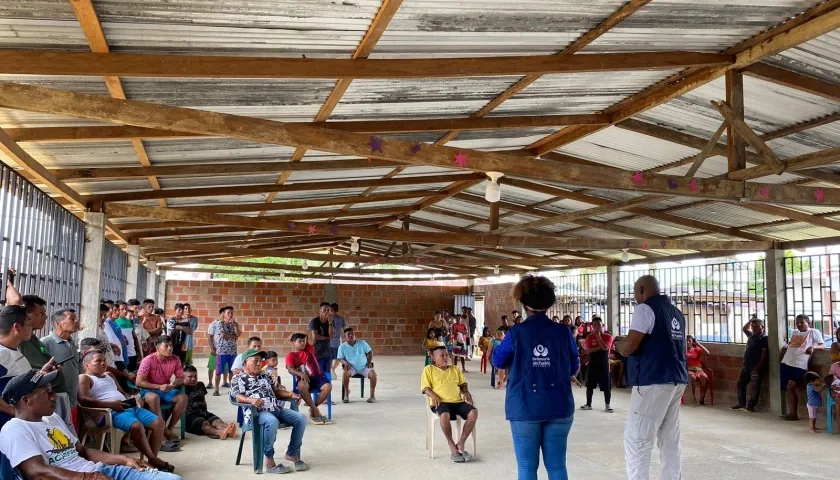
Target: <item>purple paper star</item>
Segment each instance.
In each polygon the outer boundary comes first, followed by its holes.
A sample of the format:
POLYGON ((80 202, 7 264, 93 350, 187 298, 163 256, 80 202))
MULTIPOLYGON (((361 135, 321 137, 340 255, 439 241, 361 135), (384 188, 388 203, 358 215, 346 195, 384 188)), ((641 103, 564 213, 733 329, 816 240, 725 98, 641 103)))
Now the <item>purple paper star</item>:
POLYGON ((338 227, 335 225, 330 225, 329 230, 330 233, 333 234, 337 234, 338 232, 338 227))
POLYGON ((459 167, 463 168, 467 166, 468 162, 468 155, 464 153, 459 151, 455 158, 455 164, 459 167))
POLYGON ((818 203, 819 202, 823 202, 825 198, 825 193, 823 189, 822 188, 818 188, 815 192, 815 197, 818 203))
POLYGON ((420 152, 422 147, 421 146, 420 144, 414 144, 411 149, 411 153, 415 155, 420 152))
POLYGON ((638 185, 644 183, 644 176, 642 172, 638 171, 633 175, 632 179, 633 183, 638 185))
POLYGON ((314 234, 317 233, 317 227, 314 225, 309 225, 308 229, 308 233, 310 234, 314 234))
POLYGON ((664 241, 660 241, 660 246, 661 248, 665 248, 666 246, 666 241, 662 240, 664 241))
POLYGON ((673 179, 668 179, 668 184, 669 188, 673 190, 678 188, 678 183, 673 179))
POLYGON ((766 186, 759 191, 760 196, 764 197, 765 198, 769 198, 770 194, 770 188, 766 186))
POLYGON ((690 191, 695 192, 699 191, 699 187, 696 179, 692 179, 689 184, 689 187, 690 191))
POLYGON ((296 229, 296 224, 293 222, 288 222, 287 227, 288 230, 292 231, 296 229))
POLYGON ((373 153, 378 152, 382 153, 383 152, 382 147, 382 139, 378 137, 370 137, 369 146, 370 144, 371 152, 373 153))
POLYGON ((627 240, 624 242, 625 248, 630 248, 631 246, 631 241, 629 240, 627 240))

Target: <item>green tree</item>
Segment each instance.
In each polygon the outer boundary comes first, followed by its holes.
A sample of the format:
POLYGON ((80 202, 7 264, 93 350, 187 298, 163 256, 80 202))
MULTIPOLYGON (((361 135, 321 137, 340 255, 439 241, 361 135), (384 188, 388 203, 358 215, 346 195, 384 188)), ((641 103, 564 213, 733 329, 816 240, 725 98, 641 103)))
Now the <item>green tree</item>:
MULTIPOLYGON (((248 272, 248 274, 224 273, 213 273, 211 278, 218 279, 225 279, 230 281, 251 282, 256 282, 262 280, 269 280, 280 281, 279 270, 259 267, 242 267, 226 266, 223 268, 234 271, 238 270, 248 272), (266 275, 255 275, 249 272, 263 272, 266 275)), ((247 263, 300 266, 304 264, 305 260, 275 257, 263 257, 243 260, 247 263)), ((303 279, 288 272, 282 280, 289 282, 298 282, 303 279)), ((204 268, 220 268, 216 265, 199 265, 204 268)))

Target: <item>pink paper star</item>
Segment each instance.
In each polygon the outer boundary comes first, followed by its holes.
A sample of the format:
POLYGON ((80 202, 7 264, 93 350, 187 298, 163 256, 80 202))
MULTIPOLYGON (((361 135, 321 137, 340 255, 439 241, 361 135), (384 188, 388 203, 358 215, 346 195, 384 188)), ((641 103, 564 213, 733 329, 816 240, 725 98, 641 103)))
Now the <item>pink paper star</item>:
POLYGON ((459 167, 463 168, 467 166, 468 162, 468 155, 464 153, 459 151, 455 158, 455 164, 459 167))
POLYGON ((444 263, 448 265, 449 263, 450 265, 450 260, 448 256, 447 258, 446 256, 445 261, 444 263))
POLYGON ((642 250, 643 249, 647 249, 649 248, 649 244, 647 242, 643 242, 641 245, 642 250))
POLYGON ((815 197, 818 203, 819 202, 823 202, 825 198, 825 193, 823 189, 822 188, 818 188, 815 192, 815 197))
POLYGON ((697 183, 696 179, 692 179, 689 184, 689 187, 690 191, 695 192, 699 191, 699 187, 697 183))
POLYGON ((638 185, 644 183, 644 176, 642 172, 638 171, 633 175, 632 179, 633 183, 638 185))
POLYGON ((317 233, 317 227, 314 225, 309 225, 308 229, 308 233, 310 234, 314 234, 317 233))
POLYGON ((665 248, 666 246, 666 240, 665 242, 664 240, 660 242, 660 246, 661 248, 665 248))
POLYGON ((375 264, 379 264, 380 262, 380 258, 379 256, 375 256, 373 260, 373 261, 375 264))
POLYGON ((770 194, 770 188, 766 186, 762 188, 759 193, 761 197, 768 198, 769 198, 770 194))
POLYGON ((421 258, 416 258, 416 263, 419 264, 421 263, 421 258))

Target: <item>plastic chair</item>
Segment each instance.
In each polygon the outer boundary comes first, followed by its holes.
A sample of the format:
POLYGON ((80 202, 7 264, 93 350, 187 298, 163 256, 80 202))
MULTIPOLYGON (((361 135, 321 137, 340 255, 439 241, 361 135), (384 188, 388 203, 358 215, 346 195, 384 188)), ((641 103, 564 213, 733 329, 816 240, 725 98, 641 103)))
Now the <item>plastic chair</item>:
POLYGON ((109 440, 108 445, 108 451, 113 454, 119 455, 121 440, 127 434, 114 426, 112 421, 111 410, 106 408, 91 408, 79 406, 79 410, 85 420, 87 428, 86 436, 92 437, 98 450, 105 451, 106 440, 109 440))
MULTIPOLYGON (((331 391, 327 398, 326 402, 328 413, 328 419, 332 420, 331 412, 332 410, 332 404, 331 391)), ((300 394, 298 387, 298 380, 297 376, 293 375, 293 392, 299 394, 300 394)), ((330 372, 324 374, 328 383, 332 381, 330 372)), ((310 392, 312 396, 314 402, 317 398, 319 392, 310 392)))
POLYGON ((832 435, 833 433, 833 421, 835 400, 832 398, 830 390, 826 390, 826 402, 827 427, 826 425, 827 434, 832 435))
MULTIPOLYGON (((360 374, 356 374, 351 377, 352 378, 356 378, 360 379, 360 391, 361 393, 359 397, 364 398, 365 381, 365 377, 360 374)), ((346 398, 347 398, 346 392, 342 383, 342 401, 346 398)))
MULTIPOLYGON (((427 400, 425 403, 425 409, 427 413, 426 447, 429 458, 434 458, 434 442, 435 424, 439 423, 439 415, 431 411, 431 409, 427 400)), ((471 434, 473 446, 473 450, 472 455, 477 459, 477 424, 471 434)), ((462 430, 462 419, 458 416, 456 416, 450 420, 456 422, 456 437, 460 438, 462 430)))
POLYGON ((241 457, 245 439, 247 432, 252 432, 252 445, 254 464, 254 474, 263 474, 264 454, 264 448, 263 433, 258 423, 259 411, 255 406, 236 402, 235 399, 229 396, 229 400, 231 404, 238 407, 238 417, 242 419, 239 424, 241 431, 241 436, 237 455, 235 465, 240 465, 241 457))
MULTIPOLYGON (((185 412, 182 414, 179 422, 180 426, 180 438, 185 440, 186 428, 186 409, 185 412)), ((164 421, 166 421, 168 417, 167 412, 170 412, 174 405, 161 402, 161 413, 164 421)), ((138 390, 135 384, 129 380, 128 383, 129 387, 133 389, 138 390)), ((178 389, 179 393, 185 394, 185 388, 182 384, 178 389)))

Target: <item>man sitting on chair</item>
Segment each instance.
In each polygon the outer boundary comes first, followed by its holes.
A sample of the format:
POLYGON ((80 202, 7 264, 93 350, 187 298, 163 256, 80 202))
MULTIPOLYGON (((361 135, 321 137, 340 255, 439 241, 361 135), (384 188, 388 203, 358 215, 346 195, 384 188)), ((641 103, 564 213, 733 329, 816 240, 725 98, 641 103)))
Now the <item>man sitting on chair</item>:
POLYGON ((6 385, 2 395, 4 401, 15 408, 15 418, 8 422, 0 433, 0 450, 8 459, 13 468, 18 468, 24 478, 34 479, 91 480, 181 480, 181 476, 156 470, 141 460, 90 449, 81 444, 75 434, 55 412, 56 396, 51 390, 50 385, 57 375, 55 371, 44 375, 34 372, 29 372, 14 378, 6 385))
POLYGON ((473 456, 465 450, 465 442, 474 429, 478 416, 478 411, 472 404, 472 397, 468 389, 468 385, 462 372, 456 367, 450 366, 450 358, 445 347, 435 347, 432 351, 432 364, 425 367, 421 377, 421 392, 428 397, 431 410, 439 416, 442 430, 450 448, 452 461, 459 463, 472 460, 473 456), (452 430, 450 422, 458 415, 466 421, 457 444, 452 437, 452 430))
POLYGON ((288 372, 297 377, 298 381, 297 387, 303 400, 310 408, 310 413, 313 423, 323 425, 329 423, 328 419, 322 415, 318 407, 328 400, 331 389, 331 384, 326 378, 315 355, 313 347, 307 343, 307 335, 300 333, 295 333, 290 337, 295 350, 287 354, 285 363, 288 372), (317 398, 313 401, 311 392, 319 392, 317 398))
POLYGON ((170 472, 174 471, 174 467, 157 456, 163 442, 165 424, 162 419, 153 413, 143 408, 143 401, 137 397, 128 397, 116 382, 113 376, 108 373, 104 352, 97 350, 88 350, 83 358, 84 374, 79 375, 79 385, 78 396, 82 407, 111 409, 111 423, 118 429, 129 434, 134 444, 142 454, 149 458, 149 464, 158 469, 170 472), (149 440, 146 436, 147 427, 152 435, 149 440))
MULTIPOLYGON (((235 402, 252 405, 259 410, 259 418, 250 420, 257 423, 254 428, 262 428, 263 432, 265 463, 269 473, 276 473, 280 474, 305 470, 309 467, 299 457, 307 421, 303 414, 282 407, 282 400, 300 401, 301 396, 276 385, 271 377, 261 370, 262 361, 267 354, 256 350, 249 350, 243 353, 243 372, 233 377, 230 394, 235 402), (285 459, 294 462, 294 469, 274 461, 276 433, 281 423, 292 426, 290 441, 286 451, 285 459)), ((250 409, 246 409, 246 415, 250 415, 250 409)))
POLYGON ((349 388, 350 380, 354 375, 359 375, 370 380, 370 396, 367 401, 369 403, 376 403, 375 390, 377 380, 377 376, 373 366, 373 353, 371 348, 365 340, 356 340, 354 330, 348 327, 344 330, 345 342, 340 345, 337 352, 337 358, 342 364, 344 369, 343 378, 343 386, 345 393, 343 403, 349 403, 349 388))
POLYGON ((141 390, 141 396, 146 403, 148 409, 163 419, 161 404, 172 404, 171 413, 165 433, 169 443, 180 443, 179 436, 172 432, 185 411, 188 401, 187 396, 179 391, 184 382, 184 374, 180 359, 173 354, 173 347, 169 336, 161 335, 155 341, 155 352, 145 357, 141 362, 137 375, 137 385, 141 390))

